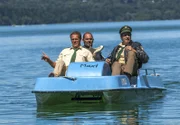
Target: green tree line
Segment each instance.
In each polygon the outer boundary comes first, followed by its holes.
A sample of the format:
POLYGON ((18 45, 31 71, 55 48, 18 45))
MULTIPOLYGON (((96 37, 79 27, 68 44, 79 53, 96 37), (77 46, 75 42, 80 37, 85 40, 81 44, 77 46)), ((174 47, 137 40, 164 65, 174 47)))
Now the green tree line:
POLYGON ((138 21, 145 20, 165 20, 180 19, 180 4, 179 0, 0 0, 0 25, 19 25, 42 24, 53 24, 58 23, 81 22, 95 22, 116 21, 131 21, 140 20, 138 21))

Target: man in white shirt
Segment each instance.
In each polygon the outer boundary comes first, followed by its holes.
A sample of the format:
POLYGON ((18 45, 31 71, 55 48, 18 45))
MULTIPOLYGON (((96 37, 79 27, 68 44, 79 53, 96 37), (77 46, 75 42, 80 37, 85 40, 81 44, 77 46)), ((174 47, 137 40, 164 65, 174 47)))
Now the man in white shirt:
POLYGON ((54 69, 54 71, 48 75, 51 77, 55 76, 56 77, 60 76, 64 76, 67 68, 71 62, 81 62, 94 61, 94 59, 92 53, 88 50, 82 47, 80 43, 81 41, 81 33, 77 31, 75 31, 70 34, 71 44, 72 42, 72 47, 67 48, 63 49, 59 55, 58 59, 54 63, 44 52, 41 58, 50 64, 54 69))

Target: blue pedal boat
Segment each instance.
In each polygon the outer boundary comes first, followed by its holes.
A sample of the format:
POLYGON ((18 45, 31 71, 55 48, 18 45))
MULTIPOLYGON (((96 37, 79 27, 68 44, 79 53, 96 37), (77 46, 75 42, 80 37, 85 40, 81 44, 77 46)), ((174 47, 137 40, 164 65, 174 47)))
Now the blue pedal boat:
POLYGON ((148 69, 141 70, 145 72, 140 72, 139 75, 131 78, 131 81, 124 75, 111 76, 111 71, 109 65, 105 62, 76 62, 70 64, 66 72, 66 76, 56 77, 47 77, 37 78, 34 90, 31 92, 35 93, 37 105, 51 105, 69 103, 76 102, 74 103, 81 102, 92 102, 115 103, 120 103, 137 101, 138 100, 143 101, 149 98, 155 97, 163 95, 163 91, 165 88, 161 79, 160 76, 155 73, 154 69, 152 73, 148 73, 148 69), (135 85, 131 86, 130 82, 135 85))

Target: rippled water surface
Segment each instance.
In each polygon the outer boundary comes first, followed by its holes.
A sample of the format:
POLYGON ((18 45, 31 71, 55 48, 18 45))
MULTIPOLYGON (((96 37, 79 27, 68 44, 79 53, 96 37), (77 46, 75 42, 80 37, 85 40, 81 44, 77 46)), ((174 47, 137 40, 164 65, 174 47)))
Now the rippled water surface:
POLYGON ((180 69, 180 45, 179 41, 180 37, 180 20, 175 20, 173 21, 161 21, 127 22, 101 23, 62 24, 52 25, 15 26, 15 27, 10 26, 0 27, 0 69, 0 94, 0 124, 6 124, 10 125, 15 124, 19 125, 20 124, 38 124, 42 125, 47 124, 138 124, 142 125, 147 124, 170 125, 179 124, 180 120, 180 75, 179 77, 180 69), (149 63, 145 64, 142 68, 155 68, 157 73, 160 74, 167 90, 164 92, 164 96, 160 98, 138 103, 114 104, 93 103, 65 104, 55 106, 43 107, 37 108, 34 94, 31 92, 34 87, 36 78, 46 76, 52 69, 49 65, 40 59, 42 51, 48 54, 55 61, 59 53, 64 48, 70 46, 69 34, 74 30, 78 30, 82 32, 89 31, 93 33, 95 41, 94 46, 104 45, 103 55, 107 56, 114 46, 120 43, 118 31, 120 27, 125 24, 132 26, 133 30, 132 40, 141 42, 145 50, 148 54, 150 58, 149 63))

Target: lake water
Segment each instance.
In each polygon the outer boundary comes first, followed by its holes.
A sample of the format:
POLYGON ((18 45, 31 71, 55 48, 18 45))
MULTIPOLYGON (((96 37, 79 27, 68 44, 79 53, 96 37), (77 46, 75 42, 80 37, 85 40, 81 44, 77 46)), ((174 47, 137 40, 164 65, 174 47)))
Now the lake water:
POLYGON ((52 124, 81 124, 85 125, 94 124, 132 124, 147 125, 151 124, 164 125, 174 125, 180 123, 180 62, 180 45, 179 41, 180 37, 180 20, 173 20, 171 21, 153 21, 131 22, 115 22, 93 23, 66 24, 44 25, 20 26, 1 26, 0 29, 0 91, 0 124, 17 125, 21 125, 28 124, 26 125, 39 124, 37 125, 52 124), (157 73, 160 74, 166 88, 165 95, 161 98, 140 103, 114 104, 109 105, 103 104, 67 104, 49 107, 37 108, 34 94, 31 92, 34 87, 36 78, 46 76, 53 70, 47 63, 41 60, 41 55, 42 51, 48 54, 52 60, 56 60, 59 53, 62 49, 71 45, 69 35, 72 31, 77 30, 82 32, 89 31, 93 33, 95 41, 94 46, 104 45, 103 55, 107 56, 111 51, 115 45, 119 44, 120 40, 119 33, 118 35, 119 28, 126 24, 132 26, 133 30, 132 36, 132 40, 141 42, 145 50, 148 54, 150 58, 149 63, 143 65, 143 68, 155 68, 157 73))

